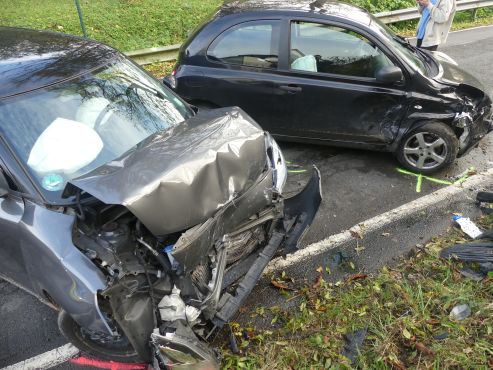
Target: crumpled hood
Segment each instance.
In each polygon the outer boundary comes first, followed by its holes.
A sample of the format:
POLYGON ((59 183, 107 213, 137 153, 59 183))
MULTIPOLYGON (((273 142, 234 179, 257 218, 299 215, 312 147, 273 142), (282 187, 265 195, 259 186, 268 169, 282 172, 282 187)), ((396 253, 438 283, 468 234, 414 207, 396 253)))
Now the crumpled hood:
POLYGON ((433 56, 439 64, 441 68, 442 73, 434 79, 439 82, 456 86, 462 84, 468 85, 485 92, 485 89, 482 83, 475 77, 455 64, 452 59, 445 54, 440 52, 434 52, 433 56))
POLYGON ((202 112, 171 130, 153 135, 135 149, 87 174, 72 180, 70 184, 90 194, 107 204, 116 204, 125 206, 155 235, 163 235, 183 230, 200 223, 210 217, 220 208, 252 185, 266 168, 267 162, 264 132, 248 115, 238 108, 226 108, 202 112))

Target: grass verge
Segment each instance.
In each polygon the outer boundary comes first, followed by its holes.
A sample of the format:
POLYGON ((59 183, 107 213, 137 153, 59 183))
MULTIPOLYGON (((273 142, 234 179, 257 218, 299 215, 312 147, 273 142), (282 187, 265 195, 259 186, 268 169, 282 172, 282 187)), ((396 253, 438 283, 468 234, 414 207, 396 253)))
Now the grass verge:
MULTIPOLYGON (((196 27, 204 17, 212 13, 222 0, 167 0, 163 1, 149 0, 80 0, 84 20, 89 37, 106 43, 123 51, 128 51, 151 47, 170 45, 182 42, 187 36, 189 31, 196 27)), ((48 0, 33 1, 29 0, 0 0, 0 25, 44 29, 78 35, 82 35, 77 12, 74 1, 48 0)))
MULTIPOLYGON (((240 354, 233 354, 226 348, 223 368, 262 369, 321 369, 328 368, 343 369, 355 367, 349 360, 341 354, 345 344, 345 334, 364 329, 368 331, 357 360, 358 368, 379 369, 493 369, 493 278, 489 277, 478 283, 460 275, 461 263, 443 260, 438 257, 439 251, 446 246, 466 241, 467 237, 460 231, 454 228, 444 236, 435 238, 425 246, 421 246, 414 255, 392 268, 385 268, 373 275, 357 274, 349 275, 345 280, 330 283, 321 278, 324 266, 316 270, 321 274, 313 283, 297 287, 285 274, 274 278, 273 283, 288 300, 300 299, 297 309, 289 311, 281 307, 256 307, 250 314, 251 319, 259 315, 271 321, 271 328, 260 330, 235 323, 230 324, 239 344, 240 354), (448 315, 454 306, 465 303, 471 307, 472 315, 462 321, 454 321, 448 315)), ((493 216, 484 216, 477 222, 486 229, 493 228, 493 216)))
MULTIPOLYGON (((80 0, 89 37, 106 43, 123 51, 128 51, 151 47, 164 46, 183 42, 189 33, 221 4, 222 0, 168 0, 164 1, 148 0, 80 0)), ((46 0, 34 1, 26 0, 0 0, 0 25, 43 29, 80 35, 82 34, 74 1, 46 0)), ((455 18, 453 29, 459 29, 493 23, 493 8, 478 9, 473 18, 473 11, 459 12, 455 18)), ((395 10, 414 6, 415 0, 352 0, 347 2, 363 7, 373 13, 389 10, 395 10)), ((415 32, 417 21, 397 23, 392 27, 400 33, 411 37, 415 32)))

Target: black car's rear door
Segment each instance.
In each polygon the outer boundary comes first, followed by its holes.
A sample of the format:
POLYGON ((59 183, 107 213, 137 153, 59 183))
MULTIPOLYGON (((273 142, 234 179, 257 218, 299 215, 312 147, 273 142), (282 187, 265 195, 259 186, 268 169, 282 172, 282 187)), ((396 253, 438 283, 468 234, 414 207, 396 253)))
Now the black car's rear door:
POLYGON ((289 122, 294 112, 295 96, 288 91, 277 88, 279 51, 281 28, 282 24, 280 19, 261 19, 239 23, 224 31, 211 43, 206 52, 207 63, 199 67, 201 77, 199 83, 184 94, 190 100, 197 99, 207 101, 219 106, 239 106, 255 119, 264 129, 275 133, 282 132, 291 126, 289 122))
POLYGON ((327 140, 360 142, 382 144, 391 142, 395 137, 401 120, 406 110, 406 95, 404 82, 392 85, 386 85, 376 82, 375 75, 377 69, 396 63, 367 37, 360 33, 341 25, 328 24, 310 20, 290 20, 289 50, 287 67, 283 79, 279 84, 279 89, 287 85, 291 88, 296 99, 294 106, 295 113, 292 118, 292 126, 289 131, 297 136, 327 140))

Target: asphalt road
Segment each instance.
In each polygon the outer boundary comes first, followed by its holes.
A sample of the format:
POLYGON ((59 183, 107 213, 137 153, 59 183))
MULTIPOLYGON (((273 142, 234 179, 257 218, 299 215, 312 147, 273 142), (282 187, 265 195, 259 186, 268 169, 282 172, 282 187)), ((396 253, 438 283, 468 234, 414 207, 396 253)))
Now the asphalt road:
MULTIPOLYGON (((312 164, 316 164, 322 174, 324 201, 316 220, 304 241, 305 244, 317 241, 379 214, 399 206, 437 189, 441 186, 424 180, 421 193, 416 193, 416 179, 396 172, 399 163, 389 154, 309 145, 289 144, 281 144, 283 150, 292 170, 309 170, 312 164)), ((58 332, 56 324, 56 313, 26 293, 4 281, 0 281, 0 368, 24 360, 67 343, 58 332)), ((493 75, 491 71, 491 60, 493 60, 493 27, 483 27, 476 29, 453 33, 449 36, 448 45, 441 49, 452 57, 462 66, 480 79, 492 94, 493 90, 493 75)), ((435 176, 442 179, 457 177, 472 165, 481 171, 493 166, 493 135, 491 135, 467 156, 458 160, 451 168, 435 176)), ((309 171, 302 173, 290 173, 290 186, 296 186, 298 182, 304 182, 309 171)), ((60 365, 58 369, 75 368, 71 365, 60 365)))

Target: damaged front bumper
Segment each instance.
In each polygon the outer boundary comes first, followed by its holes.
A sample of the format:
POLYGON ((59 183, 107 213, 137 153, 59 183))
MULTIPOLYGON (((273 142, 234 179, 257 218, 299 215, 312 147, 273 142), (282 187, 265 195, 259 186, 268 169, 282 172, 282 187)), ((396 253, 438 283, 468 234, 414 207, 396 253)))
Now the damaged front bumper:
POLYGON ((475 107, 456 114, 453 122, 454 126, 462 130, 462 132, 459 138, 459 148, 458 157, 462 156, 466 154, 475 147, 484 136, 493 130, 493 107, 491 101, 488 97, 485 97, 482 102, 475 107))
MULTIPOLYGON (((311 178, 302 191, 293 197, 283 200, 284 208, 280 217, 274 220, 272 236, 259 251, 251 256, 250 263, 242 265, 247 266, 238 280, 237 288, 231 293, 226 292, 219 296, 214 311, 209 313, 214 326, 208 336, 229 322, 236 314, 260 278, 265 268, 276 254, 288 254, 296 251, 302 238, 308 230, 314 219, 322 200, 320 172, 314 167, 311 178)), ((169 327, 164 330, 156 330, 151 337, 155 355, 155 368, 160 368, 163 364, 178 369, 218 369, 220 361, 216 352, 201 343, 183 323, 176 322, 174 327, 169 327), (183 355, 184 351, 188 355, 183 355)), ((226 276, 221 282, 220 292, 230 283, 225 284, 228 279, 226 276)), ((218 272, 222 277, 226 275, 224 270, 218 272)), ((211 235, 207 231, 203 235, 211 235)))

